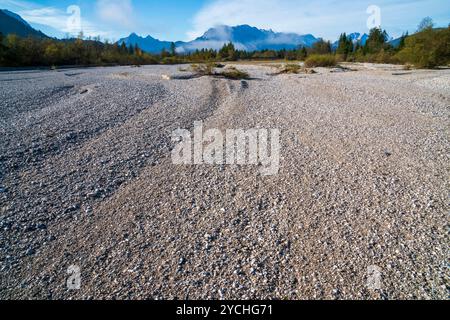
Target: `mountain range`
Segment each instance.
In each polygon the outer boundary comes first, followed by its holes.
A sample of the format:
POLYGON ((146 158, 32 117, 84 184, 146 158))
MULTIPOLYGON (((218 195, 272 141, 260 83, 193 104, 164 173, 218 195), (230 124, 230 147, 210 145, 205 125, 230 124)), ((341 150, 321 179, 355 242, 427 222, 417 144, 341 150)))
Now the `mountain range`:
MULTIPOLYGON (((247 25, 241 25, 237 26, 220 26, 211 28, 200 37, 190 42, 185 42, 179 41, 175 43, 178 53, 195 51, 197 49, 220 49, 226 43, 232 42, 238 50, 243 50, 250 51, 267 49, 271 50, 292 49, 302 46, 311 47, 319 39, 310 34, 305 35, 301 35, 293 33, 281 33, 270 30, 265 30, 247 25)), ((141 37, 133 33, 129 37, 121 39, 117 42, 120 44, 124 43, 128 46, 138 45, 142 50, 152 53, 159 53, 163 48, 167 50, 171 47, 171 42, 161 41, 150 36, 145 37, 141 37)))
MULTIPOLYGON (((187 42, 179 41, 175 42, 177 52, 182 53, 192 52, 198 49, 212 49, 219 50, 224 44, 232 42, 238 50, 252 51, 268 49, 269 50, 294 49, 300 46, 311 47, 316 42, 321 39, 310 34, 302 35, 294 33, 284 33, 261 29, 247 25, 240 25, 238 26, 218 26, 210 29, 201 36, 192 41, 187 42)), ((28 23, 18 15, 10 11, 0 9, 0 32, 5 35, 10 34, 16 34, 22 37, 26 37, 30 36, 44 38, 49 38, 43 33, 35 29, 28 23)), ((133 46, 137 45, 143 50, 149 53, 159 53, 164 49, 169 51, 173 42, 167 41, 161 41, 150 36, 142 37, 133 32, 127 37, 119 40, 118 44, 124 43, 128 46, 133 46)), ((367 42, 368 34, 352 33, 349 35, 355 44, 359 42, 363 45, 367 42)), ((391 39, 390 43, 395 46, 400 43, 399 39, 391 39)), ((332 44, 334 50, 338 45, 338 40, 332 44)))
POLYGON ((6 10, 0 10, 0 32, 6 35, 9 34, 15 34, 21 37, 26 37, 30 36, 42 38, 48 38, 45 34, 40 31, 36 30, 30 26, 27 22, 18 15, 10 11, 6 10))

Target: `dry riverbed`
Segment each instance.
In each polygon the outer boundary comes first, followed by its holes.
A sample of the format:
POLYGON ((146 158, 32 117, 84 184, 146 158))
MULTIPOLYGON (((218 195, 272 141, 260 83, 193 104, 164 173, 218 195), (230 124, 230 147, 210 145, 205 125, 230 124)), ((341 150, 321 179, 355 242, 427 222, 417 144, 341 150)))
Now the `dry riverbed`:
POLYGON ((425 71, 421 70, 405 71, 393 66, 349 65, 350 70, 316 68, 317 74, 274 74, 275 67, 268 65, 236 65, 250 74, 251 79, 244 81, 207 77, 192 77, 178 66, 127 67, 0 73, 0 298, 6 299, 211 299, 444 299, 448 297, 449 275, 448 267, 450 70, 425 71), (279 175, 260 176, 258 166, 174 166, 171 160, 171 132, 178 128, 192 129, 194 122, 201 120, 206 128, 228 129, 276 128, 281 130, 281 159, 279 175), (81 290, 67 290, 67 269, 77 265, 81 272, 81 290), (367 286, 373 267, 380 271, 379 288, 367 286))

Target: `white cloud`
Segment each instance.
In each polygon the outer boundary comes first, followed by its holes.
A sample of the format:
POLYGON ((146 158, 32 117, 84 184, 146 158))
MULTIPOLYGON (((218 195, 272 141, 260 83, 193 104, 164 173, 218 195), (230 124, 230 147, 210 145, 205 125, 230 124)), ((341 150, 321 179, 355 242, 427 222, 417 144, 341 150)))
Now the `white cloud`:
POLYGON ((326 29, 330 25, 334 25, 338 23, 344 26, 350 15, 352 20, 358 19, 358 15, 364 25, 366 18, 365 11, 367 7, 359 6, 356 1, 349 9, 346 15, 342 17, 342 9, 348 4, 339 4, 340 7, 339 14, 336 9, 336 1, 332 0, 318 1, 286 0, 267 0, 263 1, 255 0, 216 0, 203 8, 194 18, 194 29, 188 32, 189 37, 194 38, 202 34, 202 32, 210 27, 221 24, 230 25, 249 24, 260 28, 273 29, 280 32, 317 33, 318 27, 322 30, 326 29))
POLYGON ((110 23, 118 24, 123 27, 127 27, 128 28, 134 26, 133 19, 133 5, 131 0, 97 0, 97 13, 101 20, 105 22, 110 23))
MULTIPOLYGON (((62 37, 67 34, 74 36, 83 31, 84 35, 88 37, 94 37, 99 36, 104 39, 108 38, 110 39, 116 36, 115 32, 110 28, 89 19, 90 12, 85 11, 91 6, 83 6, 80 10, 80 24, 73 23, 77 13, 73 8, 79 8, 78 6, 60 7, 56 5, 52 6, 44 6, 39 4, 34 1, 22 0, 0 0, 0 7, 6 8, 18 14, 33 26, 39 29, 47 27, 48 34, 52 36, 62 37)), ((94 1, 94 7, 97 5, 94 1)))
POLYGON ((41 24, 51 26, 56 29, 63 31, 65 31, 66 25, 67 16, 62 12, 55 8, 49 7, 45 7, 45 8, 25 10, 19 11, 19 15, 28 22, 41 24))
POLYGON ((28 22, 33 24, 38 24, 48 26, 61 32, 66 33, 72 36, 77 35, 81 31, 83 31, 84 35, 90 37, 94 37, 99 36, 104 37, 108 35, 108 32, 103 31, 99 29, 93 24, 89 21, 81 17, 81 23, 78 30, 68 27, 68 21, 71 17, 71 14, 65 11, 52 7, 39 7, 32 9, 26 10, 22 10, 17 13, 28 22))
MULTIPOLYGON (((374 4, 373 0, 363 0, 359 1, 349 0, 319 0, 315 1, 303 0, 214 0, 199 11, 193 19, 193 28, 186 34, 190 40, 201 35, 206 29, 219 25, 231 25, 248 24, 259 28, 270 29, 280 32, 293 32, 303 34, 311 34, 333 40, 337 38, 341 32, 368 32, 366 21, 370 16, 365 12, 369 6, 374 4)), ((404 20, 421 19, 403 14, 406 11, 412 11, 417 15, 432 15, 431 9, 437 2, 442 6, 443 0, 376 0, 376 4, 381 7, 382 21, 382 27, 389 28, 399 24, 400 19, 404 20)))
POLYGON ((29 2, 20 0, 0 0, 0 5, 3 7, 12 7, 24 9, 28 9, 34 7, 35 5, 29 2))

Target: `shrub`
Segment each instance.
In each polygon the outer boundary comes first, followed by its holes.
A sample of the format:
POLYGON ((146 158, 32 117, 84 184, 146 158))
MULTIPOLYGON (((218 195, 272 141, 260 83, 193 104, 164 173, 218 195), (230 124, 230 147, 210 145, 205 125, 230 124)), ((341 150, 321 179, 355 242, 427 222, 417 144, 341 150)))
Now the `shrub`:
POLYGON ((193 64, 191 65, 192 71, 202 76, 209 75, 214 75, 214 71, 215 65, 214 63, 206 63, 208 64, 203 64, 197 65, 199 64, 193 64))
POLYGON ((205 64, 192 64, 191 67, 193 72, 200 76, 213 76, 224 77, 230 79, 249 79, 249 74, 243 71, 239 70, 232 66, 228 67, 219 73, 214 70, 217 68, 223 68, 223 65, 215 63, 209 63, 205 64))
POLYGON ((229 67, 222 71, 223 72, 216 74, 226 78, 235 80, 242 79, 247 79, 249 78, 249 74, 247 72, 239 70, 234 67, 229 67))
POLYGON ((316 42, 315 42, 310 50, 311 53, 314 54, 324 55, 327 54, 331 54, 332 50, 332 46, 330 42, 331 41, 325 41, 322 39, 320 39, 316 42))
POLYGON ((331 67, 336 65, 336 60, 335 56, 331 55, 311 55, 306 59, 305 63, 305 67, 309 68, 316 67, 331 67))
POLYGON ((279 72, 279 74, 298 74, 302 69, 300 65, 298 64, 286 64, 279 72))
POLYGON ((412 70, 413 68, 413 66, 409 64, 405 64, 407 65, 404 65, 402 69, 406 71, 412 70))
POLYGON ((408 63, 420 68, 432 68, 450 63, 450 27, 443 29, 433 29, 429 28, 414 35, 410 36, 405 39, 405 47, 397 54, 397 58, 404 63, 408 63))

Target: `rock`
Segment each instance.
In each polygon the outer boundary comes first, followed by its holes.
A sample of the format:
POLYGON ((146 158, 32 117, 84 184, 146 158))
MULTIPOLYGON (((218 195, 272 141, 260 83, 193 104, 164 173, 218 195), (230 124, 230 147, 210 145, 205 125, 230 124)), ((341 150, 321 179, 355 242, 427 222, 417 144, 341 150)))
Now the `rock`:
POLYGON ((37 226, 37 229, 42 230, 43 230, 47 229, 47 225, 43 223, 39 223, 37 226))
POLYGON ((92 192, 87 194, 87 197, 90 198, 99 198, 101 196, 102 192, 100 189, 96 189, 92 192))
POLYGON ((30 256, 35 254, 36 253, 35 249, 31 248, 28 248, 25 253, 26 256, 30 256))

